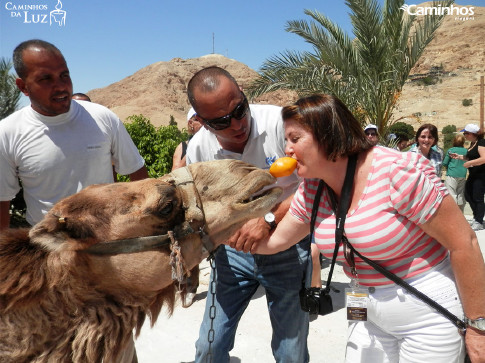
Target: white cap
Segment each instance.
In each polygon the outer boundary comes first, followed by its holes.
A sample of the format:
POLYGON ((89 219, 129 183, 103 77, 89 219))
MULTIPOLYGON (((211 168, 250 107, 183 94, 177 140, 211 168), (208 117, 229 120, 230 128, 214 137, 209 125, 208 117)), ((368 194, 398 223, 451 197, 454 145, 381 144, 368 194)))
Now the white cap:
POLYGON ((367 131, 369 129, 375 129, 377 131, 378 129, 376 125, 372 124, 368 124, 364 129, 364 131, 367 131))
POLYGON ((195 114, 196 116, 196 113, 193 107, 192 106, 188 112, 187 117, 187 121, 191 119, 195 114))
POLYGON ((473 124, 467 124, 464 129, 463 129, 459 132, 464 132, 464 131, 476 134, 477 133, 481 130, 480 129, 477 125, 473 124))

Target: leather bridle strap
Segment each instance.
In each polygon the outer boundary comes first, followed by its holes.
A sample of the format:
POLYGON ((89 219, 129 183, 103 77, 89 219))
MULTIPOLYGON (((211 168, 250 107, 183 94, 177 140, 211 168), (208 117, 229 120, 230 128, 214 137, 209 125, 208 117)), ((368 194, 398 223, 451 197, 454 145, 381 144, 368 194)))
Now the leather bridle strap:
MULTIPOLYGON (((116 240, 96 244, 89 247, 86 249, 78 251, 96 255, 112 255, 134 253, 157 249, 164 246, 168 246, 172 243, 168 233, 161 235, 138 237, 116 240)), ((180 233, 175 234, 177 239, 197 232, 184 222, 185 226, 180 233)))

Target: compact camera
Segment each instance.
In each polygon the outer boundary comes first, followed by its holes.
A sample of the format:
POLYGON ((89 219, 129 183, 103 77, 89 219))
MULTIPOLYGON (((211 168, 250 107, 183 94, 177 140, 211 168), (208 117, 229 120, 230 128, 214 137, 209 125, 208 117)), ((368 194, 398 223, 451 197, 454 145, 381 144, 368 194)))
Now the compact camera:
POLYGON ((328 290, 327 292, 325 289, 314 287, 308 288, 302 288, 299 293, 300 297, 300 302, 302 310, 311 314, 325 315, 333 312, 333 306, 331 297, 328 290))

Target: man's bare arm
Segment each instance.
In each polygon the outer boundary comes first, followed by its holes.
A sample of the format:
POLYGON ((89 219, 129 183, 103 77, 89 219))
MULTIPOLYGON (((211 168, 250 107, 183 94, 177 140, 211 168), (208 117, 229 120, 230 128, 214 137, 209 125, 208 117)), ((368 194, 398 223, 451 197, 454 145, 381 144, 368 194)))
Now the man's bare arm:
POLYGON ((10 216, 9 212, 10 208, 10 201, 0 201, 0 230, 3 230, 9 228, 10 220, 10 216))
POLYGON ((143 166, 143 167, 133 173, 129 175, 130 179, 130 181, 133 181, 145 179, 149 177, 148 174, 148 172, 145 166, 143 166))

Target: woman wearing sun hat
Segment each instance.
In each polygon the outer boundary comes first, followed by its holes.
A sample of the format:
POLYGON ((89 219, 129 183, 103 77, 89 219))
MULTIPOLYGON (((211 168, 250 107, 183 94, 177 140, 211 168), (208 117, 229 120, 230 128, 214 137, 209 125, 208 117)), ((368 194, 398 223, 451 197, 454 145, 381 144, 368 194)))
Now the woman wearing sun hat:
POLYGON ((467 160, 462 166, 468 168, 469 174, 465 187, 465 200, 469 203, 472 210, 474 219, 472 223, 472 229, 476 231, 484 229, 483 225, 483 221, 485 213, 485 205, 484 201, 485 191, 485 145, 484 134, 476 124, 468 124, 461 131, 470 144, 466 155, 459 155, 455 153, 450 153, 450 157, 461 160, 467 160))

